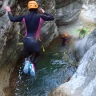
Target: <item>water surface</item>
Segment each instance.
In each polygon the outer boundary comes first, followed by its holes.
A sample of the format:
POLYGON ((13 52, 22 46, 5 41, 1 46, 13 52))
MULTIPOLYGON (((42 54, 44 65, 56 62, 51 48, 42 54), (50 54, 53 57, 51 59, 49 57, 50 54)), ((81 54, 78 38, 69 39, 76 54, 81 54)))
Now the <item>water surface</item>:
POLYGON ((76 61, 73 54, 71 53, 73 52, 69 52, 68 46, 64 47, 62 47, 60 41, 57 45, 57 40, 56 40, 47 48, 45 53, 42 53, 42 54, 36 68, 36 75, 35 77, 31 77, 30 74, 26 75, 24 74, 22 70, 23 70, 24 65, 23 64, 19 67, 18 72, 19 72, 18 76, 18 80, 16 82, 15 96, 48 96, 48 95, 52 90, 65 82, 69 77, 73 75, 73 74, 76 70, 75 66, 73 65, 77 62, 76 61))

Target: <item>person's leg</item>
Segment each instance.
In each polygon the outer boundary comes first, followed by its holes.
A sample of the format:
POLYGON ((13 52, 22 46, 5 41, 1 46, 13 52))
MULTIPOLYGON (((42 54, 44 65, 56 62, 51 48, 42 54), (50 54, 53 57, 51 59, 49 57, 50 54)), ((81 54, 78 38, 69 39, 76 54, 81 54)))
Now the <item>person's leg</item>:
POLYGON ((26 57, 24 64, 23 72, 26 74, 28 74, 29 70, 30 61, 29 60, 28 61, 26 57))
POLYGON ((24 45, 29 53, 30 53, 31 56, 32 54, 31 61, 36 67, 36 64, 39 58, 41 49, 41 45, 40 41, 33 39, 35 38, 29 38, 31 39, 27 38, 24 40, 24 45), (34 53, 34 54, 33 55, 33 53, 34 53))
POLYGON ((62 46, 64 46, 64 40, 62 38, 62 46))
POLYGON ((35 67, 36 67, 36 65, 38 61, 40 56, 40 52, 35 52, 35 54, 33 62, 35 67))
POLYGON ((34 56, 33 61, 35 68, 36 66, 36 65, 39 59, 41 50, 41 43, 38 39, 34 44, 34 56))
POLYGON ((25 53, 23 55, 24 59, 23 57, 24 61, 24 66, 23 71, 26 75, 30 70, 30 66, 31 62, 30 61, 30 57, 31 53, 29 49, 30 49, 29 45, 30 46, 28 42, 29 42, 29 39, 25 38, 24 41, 24 48, 23 52, 25 53))
POLYGON ((67 43, 65 42, 67 42, 67 38, 64 38, 63 41, 63 45, 64 47, 67 43))

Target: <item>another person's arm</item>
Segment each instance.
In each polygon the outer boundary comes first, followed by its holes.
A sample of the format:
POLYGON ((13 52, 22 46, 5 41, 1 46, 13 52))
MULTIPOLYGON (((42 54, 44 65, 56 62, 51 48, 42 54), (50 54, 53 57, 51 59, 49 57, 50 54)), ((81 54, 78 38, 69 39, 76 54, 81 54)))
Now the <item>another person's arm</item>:
POLYGON ((6 6, 6 10, 8 13, 9 19, 13 22, 21 22, 24 17, 25 16, 19 16, 13 17, 11 11, 10 7, 8 6, 6 6))
POLYGON ((78 31, 79 34, 80 30, 78 29, 74 32, 75 35, 78 31))

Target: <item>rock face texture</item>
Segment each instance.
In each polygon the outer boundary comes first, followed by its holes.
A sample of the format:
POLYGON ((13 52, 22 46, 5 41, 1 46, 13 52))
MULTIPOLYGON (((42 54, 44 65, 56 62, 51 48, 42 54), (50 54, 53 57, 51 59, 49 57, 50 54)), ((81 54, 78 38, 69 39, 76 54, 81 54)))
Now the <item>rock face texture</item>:
POLYGON ((84 20, 88 21, 86 22, 91 22, 96 23, 96 15, 95 17, 96 11, 96 0, 83 0, 85 1, 83 6, 82 9, 80 17, 84 20))
MULTIPOLYGON (((25 28, 24 30, 24 25, 21 23, 16 23, 10 22, 9 17, 8 19, 8 14, 5 10, 5 6, 8 5, 11 7, 13 15, 23 15, 28 13, 27 6, 27 4, 28 0, 0 0, 0 71, 1 69, 0 75, 0 77, 2 73, 2 78, 6 78, 4 79, 0 79, 1 82, 5 81, 5 80, 9 80, 11 72, 13 71, 15 65, 17 60, 18 60, 20 54, 21 54, 23 46, 18 46, 18 42, 23 39, 21 38, 23 37, 18 36, 17 32, 21 32, 21 34, 24 34, 25 28), (5 67, 5 71, 4 69, 5 67), (5 74, 3 74, 4 72, 5 74), (6 73, 7 75, 5 75, 6 73), (7 77, 8 76, 8 79, 7 77)), ((37 0, 40 6, 44 8, 46 11, 51 13, 56 17, 54 21, 50 22, 46 22, 42 25, 41 34, 41 38, 44 46, 48 46, 51 41, 56 37, 59 35, 58 30, 57 24, 65 24, 73 21, 78 18, 82 4, 81 0, 64 0, 66 1, 60 0, 51 0, 50 2, 47 0, 37 0), (79 7, 74 7, 77 6, 79 7)), ((5 96, 5 93, 3 91, 4 88, 8 86, 9 86, 8 81, 7 82, 5 85, 4 83, 0 83, 0 93, 3 95, 0 95, 1 96, 5 96)))
POLYGON ((82 58, 84 55, 89 49, 90 48, 96 43, 96 29, 94 29, 92 33, 88 36, 87 36, 81 40, 76 42, 76 47, 75 45, 79 58, 82 58), (83 42, 83 43, 82 44, 82 42, 83 42))
MULTIPOLYGON (((95 96, 96 94, 96 83, 95 85, 96 79, 96 41, 95 43, 96 39, 95 41, 96 35, 95 36, 96 30, 96 28, 88 37, 85 43, 84 44, 82 49, 84 53, 82 53, 84 55, 82 59, 80 61, 79 66, 76 72, 72 77, 70 81, 65 83, 66 84, 63 84, 52 92, 49 96, 95 96)), ((79 42, 79 46, 82 46, 81 42, 80 44, 79 42)), ((79 49, 79 53, 81 53, 81 52, 79 49)))
POLYGON ((57 25, 60 25, 69 24, 73 21, 74 21, 79 17, 82 6, 82 0, 56 0, 56 11, 57 17, 56 21, 57 25))
POLYGON ((56 15, 57 13, 56 18, 56 23, 58 27, 58 30, 60 34, 67 33, 72 36, 76 38, 78 38, 79 34, 74 34, 75 31, 81 26, 82 26, 82 22, 80 22, 79 18, 78 18, 80 14, 82 6, 82 2, 83 4, 82 0, 56 0, 56 15))

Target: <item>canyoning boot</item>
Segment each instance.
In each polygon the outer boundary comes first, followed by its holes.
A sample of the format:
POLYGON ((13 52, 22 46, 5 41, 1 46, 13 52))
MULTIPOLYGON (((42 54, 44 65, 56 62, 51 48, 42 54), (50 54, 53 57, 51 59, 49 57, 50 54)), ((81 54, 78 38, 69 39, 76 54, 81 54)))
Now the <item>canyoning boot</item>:
POLYGON ((31 64, 30 57, 30 56, 27 58, 25 58, 24 67, 23 72, 26 74, 28 74, 30 65, 31 64))
POLYGON ((23 72, 26 74, 28 74, 29 70, 30 60, 29 62, 28 58, 25 58, 24 67, 23 72))
POLYGON ((29 69, 30 70, 30 74, 31 76, 35 76, 35 68, 34 64, 31 63, 29 69))

